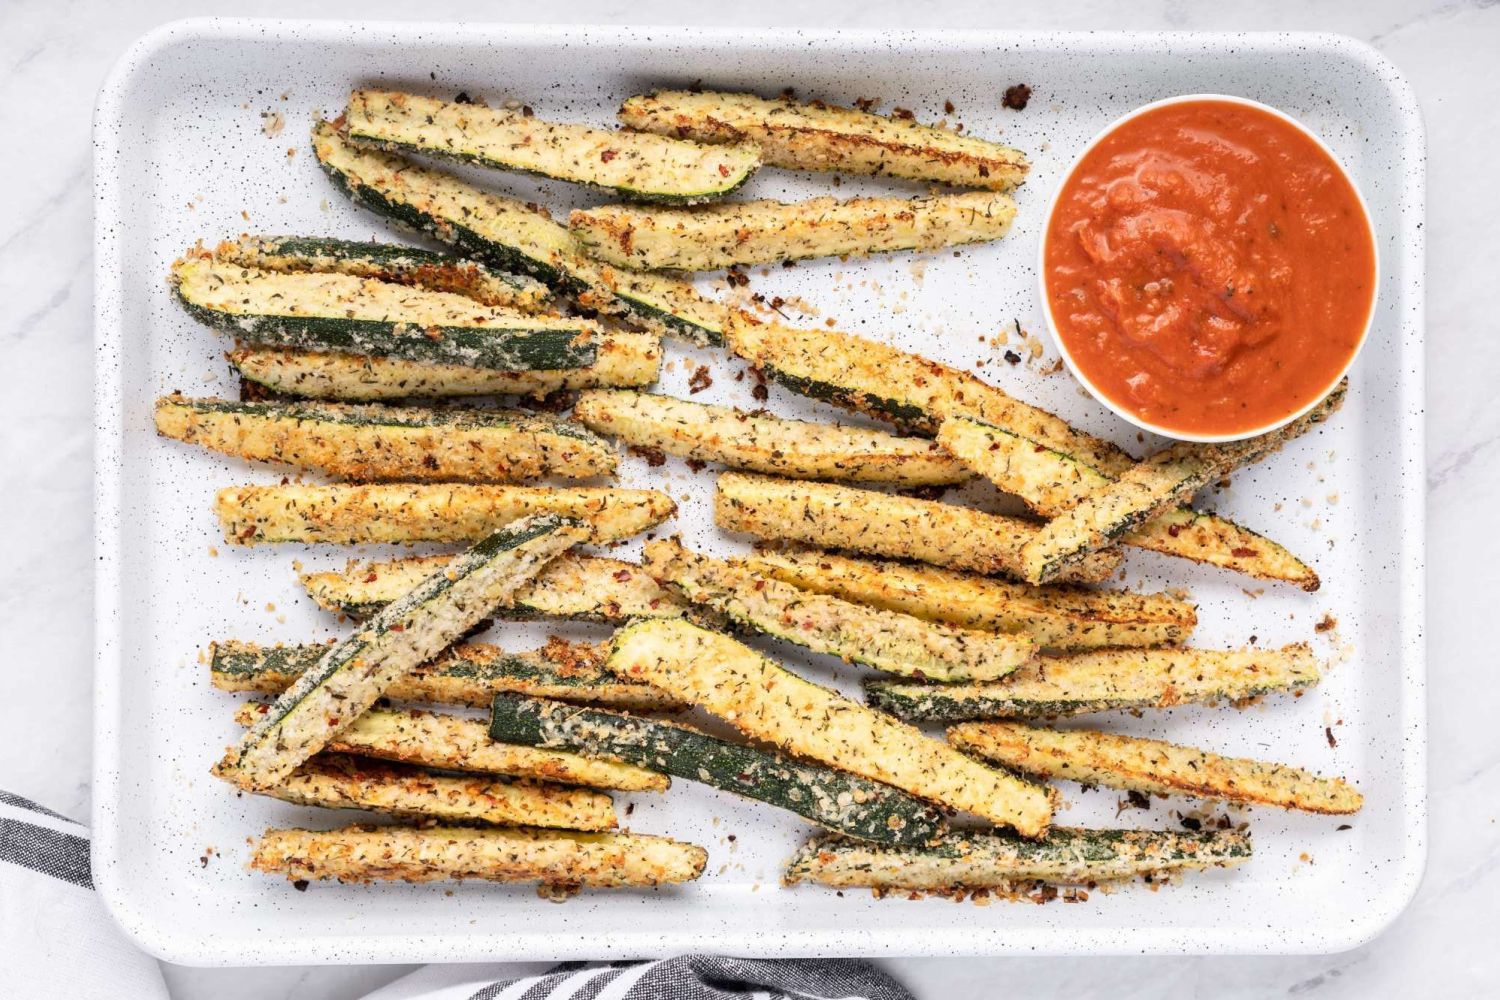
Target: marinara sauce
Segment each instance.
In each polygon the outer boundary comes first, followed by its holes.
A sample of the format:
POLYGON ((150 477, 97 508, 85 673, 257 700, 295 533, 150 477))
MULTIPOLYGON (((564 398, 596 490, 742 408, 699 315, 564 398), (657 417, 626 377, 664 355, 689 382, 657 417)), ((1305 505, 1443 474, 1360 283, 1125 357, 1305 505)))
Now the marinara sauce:
POLYGON ((1373 306, 1377 264, 1369 222, 1354 187, 1330 155, 1301 129, 1262 109, 1221 99, 1164 104, 1128 120, 1102 138, 1080 161, 1059 191, 1043 249, 1044 282, 1055 326, 1075 367, 1110 403, 1160 429, 1201 436, 1246 434, 1300 411, 1329 391, 1358 348, 1373 306))

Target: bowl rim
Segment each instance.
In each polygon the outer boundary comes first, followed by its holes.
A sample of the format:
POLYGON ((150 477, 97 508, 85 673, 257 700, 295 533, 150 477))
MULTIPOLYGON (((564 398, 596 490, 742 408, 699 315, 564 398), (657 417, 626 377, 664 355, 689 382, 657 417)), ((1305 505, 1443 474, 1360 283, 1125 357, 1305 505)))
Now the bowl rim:
POLYGON ((1285 111, 1251 98, 1217 93, 1192 93, 1160 99, 1140 106, 1110 122, 1077 151, 1048 198, 1037 250, 1038 294, 1046 328, 1067 370, 1095 400, 1119 417, 1139 429, 1171 440, 1195 443, 1223 443, 1243 440, 1273 432, 1305 415, 1325 399, 1346 376, 1369 339, 1378 307, 1382 271, 1378 238, 1365 196, 1348 168, 1316 132, 1285 111), (1327 385, 1299 408, 1259 427, 1228 433, 1200 433, 1173 429, 1150 422, 1114 401, 1091 382, 1074 360, 1057 326, 1047 288, 1046 254, 1048 237, 1062 192, 1082 162, 1102 140, 1133 119, 1168 106, 1195 102, 1224 102, 1262 110, 1290 125, 1312 140, 1321 149, 1352 188, 1369 234, 1374 270, 1371 299, 1364 325, 1353 351, 1327 385))

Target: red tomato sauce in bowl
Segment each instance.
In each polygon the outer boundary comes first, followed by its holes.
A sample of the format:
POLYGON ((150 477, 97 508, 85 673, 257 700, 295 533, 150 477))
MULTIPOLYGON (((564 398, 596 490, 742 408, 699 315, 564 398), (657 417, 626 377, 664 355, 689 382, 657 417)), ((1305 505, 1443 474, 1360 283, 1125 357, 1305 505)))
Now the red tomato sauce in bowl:
POLYGON ((1102 135, 1077 163, 1056 196, 1042 247, 1042 281, 1054 330, 1072 370, 1107 404, 1152 430, 1193 439, 1229 439, 1267 430, 1298 415, 1328 393, 1347 370, 1369 326, 1376 291, 1376 251, 1368 215, 1353 184, 1322 144, 1296 124, 1259 106, 1206 97, 1151 106, 1102 135))

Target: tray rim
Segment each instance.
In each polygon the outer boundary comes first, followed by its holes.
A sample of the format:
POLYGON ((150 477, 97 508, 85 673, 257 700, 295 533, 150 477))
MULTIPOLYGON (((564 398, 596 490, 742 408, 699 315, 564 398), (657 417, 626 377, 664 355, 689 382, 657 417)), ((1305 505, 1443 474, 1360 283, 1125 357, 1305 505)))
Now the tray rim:
MULTIPOLYGON (((703 949, 705 940, 690 930, 611 933, 607 940, 581 935, 564 940, 521 931, 502 937, 406 934, 367 943, 352 934, 327 934, 296 941, 225 945, 163 925, 133 899, 115 874, 126 861, 111 816, 125 789, 119 755, 121 695, 120 608, 124 409, 122 344, 113 315, 125 295, 111 230, 119 225, 120 200, 112 171, 119 156, 117 135, 131 78, 154 56, 186 40, 257 42, 293 34, 324 44, 339 44, 352 33, 472 44, 481 30, 501 30, 515 43, 570 38, 596 44, 602 39, 625 41, 626 25, 199 17, 168 21, 137 38, 106 75, 95 104, 93 124, 94 221, 94 710, 91 820, 93 882, 112 917, 131 941, 162 960, 197 966, 506 960, 626 957, 703 949)), ((1428 847, 1426 750, 1425 491, 1415 484, 1400 490, 1400 625, 1415 638, 1401 661, 1399 723, 1405 727, 1399 778, 1409 794, 1404 820, 1406 848, 1374 906, 1343 925, 1296 938, 1273 928, 1072 928, 1065 935, 1046 928, 1010 928, 953 942, 895 927, 829 929, 792 935, 745 930, 716 935, 711 947, 725 953, 764 956, 996 956, 1010 954, 1336 954, 1377 938, 1412 903, 1425 871, 1428 847)), ((1187 43, 1200 47, 1294 49, 1352 60, 1388 89, 1394 115, 1405 123, 1401 146, 1416 161, 1399 236, 1412 255, 1411 332, 1401 339, 1402 393, 1410 402, 1402 414, 1398 455, 1425 469, 1425 130, 1414 90, 1396 65, 1369 44, 1345 35, 1325 32, 1023 31, 952 29, 872 29, 651 26, 652 43, 708 39, 751 48, 790 38, 841 46, 889 46, 893 35, 906 44, 994 45, 1113 52, 1127 46, 1159 53, 1187 43)))

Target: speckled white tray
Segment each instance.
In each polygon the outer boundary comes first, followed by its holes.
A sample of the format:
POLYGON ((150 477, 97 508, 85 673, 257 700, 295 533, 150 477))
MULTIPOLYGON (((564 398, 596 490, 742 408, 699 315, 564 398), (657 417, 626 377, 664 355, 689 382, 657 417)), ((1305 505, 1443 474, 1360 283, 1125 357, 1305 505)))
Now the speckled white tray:
MULTIPOLYGON (((97 110, 97 674, 93 868, 100 893, 128 933, 151 952, 180 963, 221 964, 591 958, 713 950, 744 955, 1335 951, 1372 938, 1411 898, 1424 863, 1422 299, 1423 135, 1406 82, 1376 52, 1344 38, 1305 35, 862 33, 193 21, 163 27, 134 46, 106 81, 97 110), (1250 815, 1258 854, 1246 868, 1191 877, 1167 892, 1136 886, 1075 904, 986 906, 777 888, 779 864, 810 830, 793 817, 679 781, 667 795, 634 797, 631 828, 694 840, 710 849, 708 875, 695 885, 656 892, 592 893, 556 906, 526 888, 315 885, 305 892, 245 871, 247 837, 270 825, 336 822, 311 810, 234 794, 205 771, 233 734, 230 697, 211 689, 198 652, 212 638, 309 641, 337 629, 298 592, 291 565, 340 566, 348 553, 330 548, 223 544, 208 505, 216 487, 281 475, 155 438, 150 403, 163 391, 234 394, 220 339, 170 304, 163 279, 169 261, 191 242, 249 231, 388 236, 382 222, 349 206, 320 175, 307 151, 310 111, 340 107, 351 84, 374 82, 527 101, 540 115, 608 122, 619 99, 650 86, 696 81, 847 101, 874 96, 931 120, 945 116, 1029 150, 1035 164, 1013 236, 977 250, 752 272, 752 291, 804 299, 840 325, 968 366, 1092 429, 1129 441, 1127 430, 1041 362, 1011 368, 977 338, 1020 325, 1041 332, 1033 266, 1041 205, 1079 144, 1122 111, 1183 91, 1243 94, 1284 108, 1321 132, 1361 184, 1377 223, 1383 266, 1379 316, 1342 413, 1327 427, 1245 474, 1215 500, 1220 508, 1312 557, 1327 583, 1318 595, 1268 587, 1136 552, 1128 559, 1133 586, 1189 586, 1201 604, 1200 645, 1311 639, 1337 663, 1319 689, 1243 712, 1195 708, 1101 721, 1122 731, 1175 738, 1350 776, 1367 794, 1367 809, 1350 822, 1261 810, 1250 815), (1023 80, 1036 88, 1024 113, 1001 109, 1004 88, 1023 80), (1326 613, 1338 628, 1312 635, 1326 613)), ((693 545, 733 552, 708 517, 712 474, 625 461, 624 482, 665 486, 682 504, 676 525, 693 545)), ((752 404, 739 363, 672 344, 662 389, 681 395, 693 365, 708 363, 716 381, 699 399, 752 404)), ((1068 822, 1173 826, 1179 801, 1116 814, 1117 794, 1066 786, 1068 822)), ((829 192, 831 180, 768 170, 751 182, 752 197, 829 192)), ((577 191, 493 174, 485 182, 565 210, 577 191)), ((852 670, 775 649, 810 675, 854 691, 852 670)), ((788 415, 834 415, 776 389, 769 405, 788 415)), ((524 648, 543 631, 511 625, 498 641, 524 648)), ((880 187, 846 182, 844 194, 880 187)))

